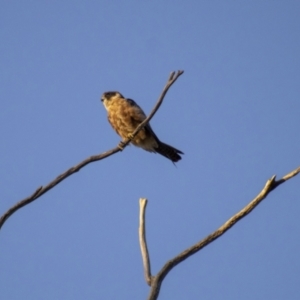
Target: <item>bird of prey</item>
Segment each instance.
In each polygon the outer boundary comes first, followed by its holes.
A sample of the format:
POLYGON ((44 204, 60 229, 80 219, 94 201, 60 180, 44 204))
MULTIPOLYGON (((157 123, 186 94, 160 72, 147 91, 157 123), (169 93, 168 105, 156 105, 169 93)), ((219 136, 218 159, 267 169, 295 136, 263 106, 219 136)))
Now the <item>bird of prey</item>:
MULTIPOLYGON (((104 93, 101 98, 102 101, 108 113, 108 118, 109 122, 118 135, 120 135, 123 140, 127 139, 133 132, 140 123, 146 119, 146 116, 142 109, 131 99, 127 99, 120 93, 116 91, 110 91, 104 93)), ((180 154, 184 154, 181 151, 160 141, 152 129, 149 123, 141 129, 135 137, 131 141, 132 144, 145 150, 151 152, 158 153, 171 160, 173 163, 179 161, 181 158, 180 154)))

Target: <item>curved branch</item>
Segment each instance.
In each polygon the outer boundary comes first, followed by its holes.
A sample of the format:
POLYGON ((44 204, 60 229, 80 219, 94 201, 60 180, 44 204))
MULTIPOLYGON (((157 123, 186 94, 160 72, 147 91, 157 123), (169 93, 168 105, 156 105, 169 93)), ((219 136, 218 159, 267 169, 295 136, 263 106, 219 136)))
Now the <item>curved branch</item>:
POLYGON ((185 250, 181 253, 167 262, 159 272, 157 275, 152 277, 151 284, 151 289, 147 300, 153 300, 157 299, 159 294, 162 282, 165 277, 174 267, 212 242, 222 235, 244 217, 248 214, 263 200, 268 196, 268 194, 280 185, 300 173, 300 167, 289 173, 279 180, 275 181, 276 175, 272 176, 266 183, 264 187, 260 193, 247 205, 243 209, 237 213, 227 221, 215 231, 199 242, 189 248, 185 250))
POLYGON ((88 164, 95 161, 101 160, 112 155, 112 154, 116 153, 120 151, 119 146, 101 154, 92 156, 88 158, 76 165, 72 167, 63 173, 61 174, 48 184, 46 186, 42 186, 37 189, 32 195, 18 202, 4 213, 1 217, 0 220, 0 229, 8 218, 14 213, 18 210, 24 206, 29 204, 35 200, 54 187, 62 181, 73 174, 77 172, 82 168, 88 164))
POLYGON ((139 224, 139 239, 142 256, 144 271, 145 279, 149 286, 151 286, 151 279, 152 281, 150 262, 149 256, 146 239, 145 228, 145 211, 147 204, 147 199, 145 198, 141 198, 139 202, 140 207, 139 224))
POLYGON ((76 165, 72 167, 60 175, 48 184, 44 186, 39 187, 32 195, 20 201, 13 206, 4 213, 0 218, 0 230, 3 225, 11 215, 24 206, 29 204, 35 200, 54 187, 62 181, 73 174, 77 172, 82 168, 90 163, 101 160, 110 156, 124 149, 136 135, 150 120, 154 115, 160 106, 168 90, 171 86, 184 71, 178 71, 177 73, 173 72, 171 74, 166 85, 163 90, 159 99, 154 108, 147 118, 138 126, 132 134, 132 136, 125 141, 120 143, 117 147, 105 152, 101 154, 95 155, 88 158, 76 165), (119 145, 122 144, 122 147, 119 145))

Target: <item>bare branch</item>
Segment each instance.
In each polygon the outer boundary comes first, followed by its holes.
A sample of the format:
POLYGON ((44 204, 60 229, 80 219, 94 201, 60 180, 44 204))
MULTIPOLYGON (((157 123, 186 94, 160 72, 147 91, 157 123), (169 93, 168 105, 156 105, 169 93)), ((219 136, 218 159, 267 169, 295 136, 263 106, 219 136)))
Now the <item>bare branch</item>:
POLYGON ((62 181, 71 175, 77 172, 82 168, 88 164, 92 162, 98 161, 108 157, 115 153, 119 152, 120 151, 119 146, 115 148, 101 154, 92 156, 88 158, 76 165, 72 167, 63 173, 61 174, 48 184, 47 185, 43 187, 44 186, 39 187, 32 195, 20 201, 13 206, 9 209, 1 216, 0 221, 0 230, 4 223, 11 215, 24 206, 29 204, 35 200, 54 187, 62 181))
POLYGON ((177 265, 209 244, 215 240, 222 235, 239 221, 248 214, 263 200, 267 197, 269 193, 281 184, 286 181, 299 174, 300 172, 300 166, 294 170, 286 175, 281 179, 277 181, 275 180, 276 176, 272 176, 266 183, 264 187, 260 193, 246 206, 227 221, 214 232, 199 242, 184 251, 166 263, 156 276, 152 277, 150 293, 147 300, 154 300, 158 297, 160 290, 162 282, 166 275, 177 265))
POLYGON ((147 204, 147 199, 145 198, 141 198, 139 202, 140 206, 139 225, 139 237, 140 245, 142 256, 144 269, 145 279, 149 286, 151 285, 151 270, 149 256, 147 246, 145 230, 145 211, 147 204))
POLYGON ((179 71, 176 73, 172 72, 165 87, 164 88, 158 101, 154 108, 148 117, 136 128, 131 137, 122 143, 122 147, 119 146, 101 154, 95 155, 88 158, 76 165, 72 167, 60 175, 48 184, 49 185, 39 187, 32 195, 20 201, 13 206, 9 209, 1 216, 0 221, 0 229, 1 229, 6 220, 14 213, 18 210, 24 206, 29 204, 35 200, 54 187, 62 181, 71 175, 77 172, 82 168, 92 162, 98 161, 108 157, 120 151, 125 148, 136 135, 150 120, 154 115, 160 106, 168 90, 171 86, 184 71, 179 71))
POLYGON ((141 198, 139 202, 140 207, 139 224, 139 239, 143 262, 145 279, 148 285, 151 286, 151 280, 152 280, 150 263, 148 251, 147 246, 145 231, 145 211, 147 204, 147 199, 145 198, 141 198))

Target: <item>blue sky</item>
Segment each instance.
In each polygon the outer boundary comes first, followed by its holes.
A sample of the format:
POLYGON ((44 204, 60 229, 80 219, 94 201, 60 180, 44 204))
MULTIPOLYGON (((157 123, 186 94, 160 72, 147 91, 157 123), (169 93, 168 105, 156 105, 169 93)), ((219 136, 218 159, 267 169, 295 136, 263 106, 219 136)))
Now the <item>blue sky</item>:
MULTIPOLYGON (((0 148, 0 214, 18 201, 30 195, 38 186, 46 184, 68 168, 88 157, 108 150, 116 146, 120 140, 107 122, 106 112, 99 98, 104 91, 117 90, 127 97, 136 100, 147 114, 154 106, 171 71, 183 69, 184 73, 169 91, 160 109, 150 123, 160 139, 183 151, 185 155, 176 167, 162 156, 148 153, 132 146, 110 158, 89 165, 63 182, 33 203, 21 209, 6 222, 0 233, 0 288, 3 299, 146 299, 149 289, 144 280, 138 240, 138 201, 140 197, 148 197, 147 218, 147 236, 153 275, 157 273, 166 261, 212 232, 243 207, 261 190, 268 178, 275 174, 280 177, 299 166, 300 86, 300 3, 295 1, 132 1, 3 1, 0 5, 0 100, 0 134, 2 142, 0 148)), ((298 299, 300 293, 299 278, 300 270, 299 205, 300 179, 296 177, 275 190, 254 211, 218 240, 175 268, 164 281, 159 299, 292 299, 298 299)))

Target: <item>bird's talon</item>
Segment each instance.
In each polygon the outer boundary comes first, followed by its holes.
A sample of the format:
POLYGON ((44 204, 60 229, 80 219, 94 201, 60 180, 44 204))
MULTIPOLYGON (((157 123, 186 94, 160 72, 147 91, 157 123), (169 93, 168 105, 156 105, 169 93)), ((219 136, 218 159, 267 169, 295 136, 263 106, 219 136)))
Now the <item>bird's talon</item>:
POLYGON ((133 138, 133 136, 130 132, 127 136, 127 138, 132 140, 133 138))
POLYGON ((118 145, 118 148, 121 150, 119 151, 123 151, 125 146, 123 141, 121 141, 118 145))

